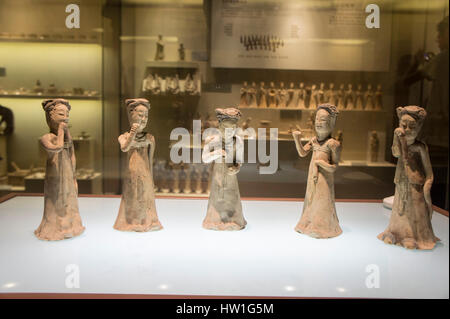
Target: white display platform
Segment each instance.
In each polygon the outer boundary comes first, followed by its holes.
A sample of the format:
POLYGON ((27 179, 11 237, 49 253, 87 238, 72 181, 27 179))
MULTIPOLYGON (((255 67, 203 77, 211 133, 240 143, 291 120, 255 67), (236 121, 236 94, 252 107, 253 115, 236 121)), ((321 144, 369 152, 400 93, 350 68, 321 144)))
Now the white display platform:
POLYGON ((42 219, 43 197, 24 197, 20 196, 0 203, 0 293, 79 293, 240 296, 412 298, 449 298, 449 218, 435 212, 433 219, 435 234, 442 240, 433 251, 418 251, 385 244, 375 237, 388 226, 390 211, 378 203, 337 202, 336 206, 343 234, 334 239, 316 239, 297 233, 293 230, 300 217, 303 203, 292 201, 265 201, 243 200, 243 211, 249 225, 244 231, 222 232, 205 230, 201 226, 207 207, 207 199, 157 199, 157 209, 164 229, 158 232, 140 233, 119 232, 112 228, 119 206, 120 198, 79 198, 80 213, 87 230, 80 236, 65 241, 49 242, 38 240, 33 233, 42 219), (79 271, 79 288, 66 288, 66 279, 70 284, 77 267, 79 271))

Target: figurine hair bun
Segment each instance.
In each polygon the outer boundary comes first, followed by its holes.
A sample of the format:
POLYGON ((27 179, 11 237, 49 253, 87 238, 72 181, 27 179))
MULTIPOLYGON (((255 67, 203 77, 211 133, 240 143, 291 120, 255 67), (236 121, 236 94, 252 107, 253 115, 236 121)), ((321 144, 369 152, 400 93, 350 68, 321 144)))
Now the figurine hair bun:
POLYGON ((417 120, 422 121, 426 118, 427 114, 424 108, 418 106, 412 105, 411 106, 397 107, 396 110, 398 118, 401 119, 402 116, 406 114, 411 116, 417 120))
POLYGON ((56 98, 58 99, 49 99, 45 100, 41 103, 44 110, 47 112, 51 111, 53 108, 54 107, 59 104, 63 104, 67 107, 69 111, 71 110, 71 106, 69 102, 70 101, 60 98, 56 98))
POLYGON ((125 103, 128 110, 131 110, 140 105, 142 105, 146 107, 148 109, 150 109, 150 104, 148 100, 143 98, 137 98, 133 99, 129 99, 125 100, 125 103))
POLYGON ((338 117, 336 116, 340 113, 339 112, 336 106, 328 103, 324 104, 322 104, 318 105, 317 110, 323 109, 327 111, 328 113, 334 117, 338 117))
POLYGON ((219 121, 228 120, 234 120, 238 121, 242 115, 239 109, 231 107, 232 108, 228 108, 222 109, 224 108, 218 108, 215 110, 216 114, 217 117, 219 121))

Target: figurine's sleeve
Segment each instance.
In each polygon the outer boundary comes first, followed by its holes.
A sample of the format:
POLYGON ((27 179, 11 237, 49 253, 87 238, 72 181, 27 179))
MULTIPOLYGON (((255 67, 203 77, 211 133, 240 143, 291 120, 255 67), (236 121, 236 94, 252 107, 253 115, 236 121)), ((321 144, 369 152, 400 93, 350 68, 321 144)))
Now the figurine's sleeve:
POLYGON ((329 145, 331 152, 331 163, 329 164, 337 165, 339 164, 342 147, 339 141, 335 140, 336 139, 331 139, 329 143, 329 145))
POLYGON ((65 144, 59 145, 54 144, 51 140, 53 134, 51 133, 50 133, 41 137, 40 142, 41 146, 48 152, 55 152, 55 153, 59 152, 63 149, 64 145, 65 144))

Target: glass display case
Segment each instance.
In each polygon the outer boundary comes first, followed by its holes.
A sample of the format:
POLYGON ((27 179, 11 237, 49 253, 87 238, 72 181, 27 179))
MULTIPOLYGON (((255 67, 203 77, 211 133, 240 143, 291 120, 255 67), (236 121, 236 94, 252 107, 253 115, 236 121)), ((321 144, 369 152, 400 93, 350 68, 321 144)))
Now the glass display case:
MULTIPOLYGON (((72 7, 61 1, 4 0, 0 2, 0 229, 0 241, 23 242, 25 258, 37 258, 33 249, 46 249, 31 233, 37 227, 49 188, 45 178, 49 171, 48 149, 43 147, 41 137, 53 130, 43 100, 66 99, 71 104, 68 126, 76 156, 75 175, 80 212, 86 231, 67 247, 54 248, 63 256, 50 269, 72 264, 88 267, 89 279, 97 275, 87 264, 87 259, 111 260, 110 272, 120 277, 125 267, 146 273, 139 267, 154 262, 140 254, 164 255, 163 250, 132 250, 139 258, 135 263, 126 247, 139 247, 141 241, 154 241, 175 255, 188 248, 179 237, 188 236, 196 261, 186 255, 186 267, 200 284, 194 289, 191 283, 174 275, 181 258, 151 265, 161 279, 130 283, 124 286, 112 280, 110 286, 92 282, 74 292, 55 279, 48 284, 26 279, 25 270, 0 260, 0 293, 91 293, 260 296, 357 297, 448 297, 448 286, 439 285, 443 278, 448 280, 448 201, 449 195, 448 148, 449 115, 448 84, 448 0, 316 0, 265 1, 253 0, 80 0, 72 7), (432 224, 439 241, 426 265, 420 254, 400 255, 375 237, 388 226, 396 185, 398 158, 395 154, 396 129, 401 126, 398 107, 421 106, 427 113, 419 139, 427 144, 433 176, 430 194, 435 213, 432 224), (329 137, 339 144, 335 173, 328 183, 343 232, 339 237, 322 242, 302 241, 299 247, 294 229, 305 203, 311 176, 310 156, 301 157, 302 148, 321 149, 312 142, 317 134, 318 111, 322 105, 335 105, 335 124, 329 137), (242 164, 228 186, 204 155, 212 131, 220 128, 223 116, 233 116, 216 109, 238 109, 236 138, 242 141, 242 164), (237 195, 228 201, 241 202, 247 225, 243 237, 227 239, 198 231, 218 183, 228 190, 238 185, 237 195), (151 197, 164 230, 141 239, 120 237, 113 220, 126 201, 120 202, 122 195, 151 197), (245 284, 240 288, 229 282, 231 277, 224 275, 213 290, 201 274, 207 272, 206 280, 214 277, 198 261, 207 262, 201 251, 210 252, 209 262, 221 269, 223 260, 245 284), (135 131, 149 137, 149 165, 136 163, 122 140, 135 131), (428 267, 437 270, 422 292, 416 287, 409 288, 395 267, 406 262, 421 265, 409 275, 417 277, 428 267), (390 282, 381 289, 371 290, 363 284, 370 262, 364 247, 373 249, 375 264, 390 282), (285 264, 284 269, 269 261, 267 269, 257 268, 250 277, 230 264, 242 261, 248 268, 267 261, 261 245, 267 245, 285 264), (88 246, 97 233, 105 240, 105 250, 96 249, 69 260, 77 239, 88 246), (314 279, 296 277, 295 266, 303 260, 292 249, 304 250, 312 265, 302 269, 314 279), (344 277, 343 282, 330 278, 315 290, 310 287, 321 271, 344 277), (258 288, 266 270, 270 274, 284 273, 282 282, 274 279, 258 288), (324 264, 343 266, 342 255, 354 261, 347 270, 330 270, 324 264), (150 103, 138 115, 131 99, 145 99, 150 103), (273 232, 276 241, 252 242, 273 232), (203 242, 215 242, 224 251, 220 254, 203 242), (352 246, 360 254, 358 261, 348 252, 352 246), (113 259, 110 238, 119 252, 113 259), (133 116, 140 116, 139 124, 133 130, 133 116), (330 259, 316 257, 321 248, 330 259), (142 183, 153 187, 141 192, 142 183), (138 189, 134 194, 131 183, 138 189)), ((14 255, 0 244, 0 255, 14 255)), ((137 199, 137 210, 145 204, 137 199)))

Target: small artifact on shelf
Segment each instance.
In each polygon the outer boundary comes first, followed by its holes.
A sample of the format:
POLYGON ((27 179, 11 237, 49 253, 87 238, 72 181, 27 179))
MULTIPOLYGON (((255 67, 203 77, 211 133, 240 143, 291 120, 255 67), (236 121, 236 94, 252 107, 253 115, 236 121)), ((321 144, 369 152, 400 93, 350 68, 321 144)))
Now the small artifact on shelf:
POLYGON ((378 161, 379 145, 380 144, 377 132, 372 130, 369 143, 370 151, 370 161, 372 162, 376 162, 378 161))
POLYGON ((74 95, 83 95, 84 93, 84 89, 80 87, 75 87, 74 89, 73 87, 73 91, 72 89, 74 95))
POLYGON ((268 106, 269 108, 273 108, 277 107, 277 103, 276 99, 277 94, 277 90, 275 87, 275 86, 274 82, 270 82, 268 92, 268 106))
POLYGON ((252 82, 252 84, 250 88, 249 87, 247 91, 248 99, 248 106, 251 107, 257 107, 257 92, 256 83, 254 82, 252 82))
POLYGON ((165 55, 164 54, 164 46, 163 37, 162 35, 158 35, 158 40, 156 43, 156 51, 154 60, 157 61, 164 60, 165 55))
POLYGON ((41 84, 40 80, 37 80, 35 86, 33 90, 33 92, 37 94, 41 94, 44 93, 44 89, 41 84))
POLYGON ((178 50, 179 58, 180 61, 184 61, 185 59, 185 49, 183 43, 180 43, 179 46, 178 50))
POLYGON ((179 77, 177 73, 175 76, 176 77, 168 77, 166 81, 167 85, 167 93, 174 94, 179 94, 180 90, 179 85, 179 77))
POLYGON ((198 94, 197 87, 197 86, 193 80, 190 73, 188 73, 186 77, 184 85, 184 89, 185 93, 190 95, 194 95, 198 94))
POLYGON ((46 171, 44 185, 44 209, 43 218, 41 223, 34 233, 39 239, 46 240, 62 240, 80 235, 84 230, 79 212, 77 196, 78 196, 78 186, 75 174, 75 164, 76 162, 73 141, 68 126, 70 106, 69 101, 60 98, 46 100, 42 102, 42 106, 46 114, 46 120, 51 132, 44 135, 40 140, 41 145, 47 153, 46 171))
POLYGON ((54 83, 53 83, 51 84, 50 84, 48 89, 47 90, 48 94, 57 94, 58 92, 58 91, 54 83))
POLYGON ((210 184, 211 180, 209 177, 210 173, 210 170, 209 165, 204 165, 203 168, 203 170, 201 174, 202 184, 202 193, 209 193, 210 188, 210 184))
POLYGON ((186 187, 187 173, 185 169, 185 167, 188 165, 183 163, 180 166, 180 170, 178 174, 179 184, 180 192, 184 192, 184 190, 186 187))
POLYGON ((322 104, 325 103, 325 84, 322 82, 319 87, 317 94, 317 96, 318 104, 322 104))
POLYGON ((345 103, 344 108, 347 110, 353 110, 355 107, 355 98, 354 93, 352 89, 352 84, 348 84, 347 89, 345 92, 345 103))
POLYGON ((277 92, 277 106, 281 108, 285 108, 287 105, 287 91, 284 86, 284 82, 281 82, 280 84, 280 88, 277 92))
POLYGON ((373 93, 372 85, 370 84, 368 84, 367 89, 364 96, 365 100, 365 109, 368 110, 374 110, 375 108, 374 91, 373 93))
POLYGON ((129 123, 131 127, 129 132, 122 133, 118 139, 121 151, 127 154, 126 163, 126 167, 123 182, 123 191, 118 215, 113 228, 124 231, 152 231, 159 230, 163 228, 158 218, 155 203, 155 195, 153 177, 153 161, 155 146, 155 140, 152 135, 144 131, 147 125, 150 104, 147 99, 138 98, 125 100, 129 123))
POLYGON ((309 108, 316 109, 319 103, 318 98, 319 90, 318 90, 316 85, 314 83, 311 87, 311 96, 309 106, 309 108))
POLYGON ((355 105, 355 109, 358 110, 363 110, 364 108, 363 103, 364 105, 363 98, 362 85, 360 84, 359 83, 355 92, 355 100, 356 98, 355 105))
POLYGON ((239 107, 247 107, 248 105, 248 99, 247 95, 248 91, 248 84, 246 80, 245 82, 244 80, 243 85, 240 90, 240 102, 239 107))
POLYGON ((152 81, 150 83, 150 88, 149 86, 150 92, 154 95, 159 95, 161 92, 161 81, 157 73, 153 77, 152 81))
POLYGON ((325 103, 328 103, 334 105, 338 105, 338 98, 336 90, 334 90, 334 83, 330 83, 329 85, 329 89, 325 92, 325 103))
POLYGON ((296 131, 292 133, 298 153, 301 157, 305 157, 308 153, 313 152, 309 168, 306 193, 305 198, 302 215, 300 220, 295 228, 296 231, 310 236, 316 238, 328 238, 340 235, 342 232, 336 212, 334 190, 334 174, 338 166, 341 148, 340 143, 331 136, 335 123, 338 112, 334 105, 326 104, 320 104, 317 109, 315 124, 316 136, 303 146, 301 142, 301 131, 296 131))
POLYGON ((399 127, 394 130, 392 153, 394 157, 398 158, 394 180, 395 186, 394 202, 388 227, 383 233, 379 234, 378 238, 388 244, 399 245, 409 249, 432 250, 440 239, 434 235, 431 222, 433 210, 430 192, 433 181, 433 173, 428 151, 427 145, 417 138, 420 132, 427 114, 423 108, 416 106, 397 107, 397 113, 399 120, 399 127))
POLYGON ((192 192, 191 183, 191 172, 192 174, 191 167, 188 165, 186 165, 185 178, 184 185, 184 189, 183 187, 182 192, 185 194, 189 194, 192 192))
POLYGON ((145 92, 151 91, 151 88, 153 80, 153 76, 150 72, 144 79, 142 85, 142 91, 145 92))
POLYGON ((294 108, 296 107, 295 92, 294 84, 295 83, 291 82, 287 91, 288 96, 287 101, 287 107, 294 108))
POLYGON ((258 96, 258 107, 265 108, 267 107, 267 91, 265 87, 265 82, 261 82, 260 85, 258 96))
MULTIPOLYGON (((233 154, 229 154, 230 150, 224 146, 229 137, 230 129, 237 130, 237 123, 242 113, 237 108, 217 108, 216 113, 219 123, 220 134, 210 136, 205 143, 205 148, 202 157, 204 163, 212 163, 211 188, 208 204, 207 214, 203 222, 203 227, 207 229, 216 230, 240 230, 244 228, 247 223, 243 216, 238 183, 237 174, 240 169, 241 163, 237 162, 235 149, 233 147, 233 154), (228 163, 228 157, 232 157, 232 161, 228 163)), ((235 143, 241 138, 235 135, 233 137, 235 143)))
POLYGON ((383 110, 382 92, 382 88, 381 84, 378 84, 377 87, 375 94, 375 110, 379 110, 379 111, 383 110))
POLYGON ((202 176, 201 172, 199 168, 194 166, 193 171, 193 173, 191 179, 192 180, 194 184, 194 188, 193 189, 196 194, 200 194, 203 192, 202 187, 202 176))
POLYGON ((306 96, 306 92, 303 81, 299 83, 298 99, 297 103, 297 107, 302 109, 306 108, 305 103, 306 96))
POLYGON ((345 109, 345 93, 344 84, 341 84, 337 93, 337 106, 338 110, 342 110, 345 109))

